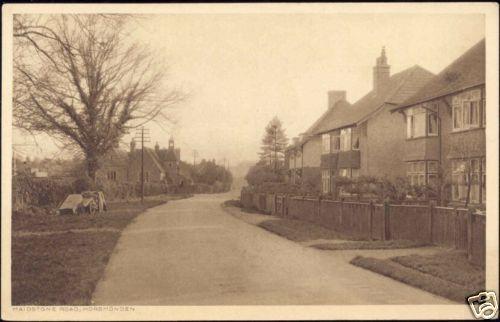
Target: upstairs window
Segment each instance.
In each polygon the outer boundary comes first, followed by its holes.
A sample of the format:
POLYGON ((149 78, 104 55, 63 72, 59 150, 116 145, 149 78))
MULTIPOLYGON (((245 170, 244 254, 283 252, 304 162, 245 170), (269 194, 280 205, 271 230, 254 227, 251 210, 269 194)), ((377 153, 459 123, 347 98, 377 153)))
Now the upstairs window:
POLYGON ((359 131, 357 127, 353 128, 352 129, 352 149, 355 150, 359 150, 359 131))
POLYGON ((426 104, 424 105, 418 106, 407 109, 407 138, 414 138, 430 136, 438 136, 438 125, 437 104, 426 104))
POLYGON ((331 141, 331 152, 338 152, 340 149, 340 135, 338 131, 334 132, 333 131, 330 135, 331 141))
POLYGON ((485 122, 484 101, 481 97, 481 89, 474 89, 476 90, 471 90, 455 95, 452 99, 452 109, 453 127, 453 131, 458 131, 476 128, 481 126, 485 126, 485 122))
POLYGON ((329 154, 330 152, 330 144, 331 146, 330 138, 330 134, 323 134, 322 137, 322 154, 329 154))
POLYGON ((351 150, 351 128, 346 128, 348 129, 342 129, 340 132, 340 150, 343 151, 347 151, 351 150))

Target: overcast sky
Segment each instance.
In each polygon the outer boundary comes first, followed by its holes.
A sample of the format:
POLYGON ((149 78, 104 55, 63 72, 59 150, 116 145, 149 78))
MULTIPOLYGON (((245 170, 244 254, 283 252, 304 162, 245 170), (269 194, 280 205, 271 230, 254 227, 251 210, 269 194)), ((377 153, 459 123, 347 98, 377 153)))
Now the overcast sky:
MULTIPOLYGON (((289 138, 301 133, 326 110, 327 90, 346 90, 348 101, 354 102, 371 89, 373 66, 382 46, 385 46, 392 74, 417 64, 435 74, 484 37, 484 20, 482 15, 359 14, 255 14, 183 15, 157 15, 143 20, 134 28, 133 37, 147 44, 170 65, 169 76, 172 82, 190 92, 190 99, 177 109, 177 123, 170 134, 151 123, 152 147, 157 140, 161 146, 167 146, 169 135, 173 134, 183 160, 192 162, 194 148, 198 151, 198 160, 204 158, 221 160, 225 157, 233 165, 246 160, 256 160, 265 125, 276 115, 282 120, 289 138)), ((56 146, 42 136, 43 148, 17 147, 24 155, 52 156, 58 155, 56 146)), ((29 143, 27 138, 14 135, 15 143, 29 143)), ((128 143, 131 138, 125 137, 124 142, 128 143)))

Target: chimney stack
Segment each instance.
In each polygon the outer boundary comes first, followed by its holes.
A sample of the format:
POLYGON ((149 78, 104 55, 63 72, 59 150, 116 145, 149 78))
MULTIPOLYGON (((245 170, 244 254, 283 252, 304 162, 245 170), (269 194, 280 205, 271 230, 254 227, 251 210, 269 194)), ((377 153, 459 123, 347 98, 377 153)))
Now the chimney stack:
POLYGON ((328 91, 328 109, 332 108, 336 103, 342 100, 346 100, 346 91, 330 90, 332 91, 328 91))
POLYGON ((382 47, 381 55, 376 60, 376 64, 373 68, 373 89, 375 93, 379 93, 384 90, 387 85, 389 81, 390 75, 390 65, 387 64, 387 59, 385 51, 385 47, 382 47))

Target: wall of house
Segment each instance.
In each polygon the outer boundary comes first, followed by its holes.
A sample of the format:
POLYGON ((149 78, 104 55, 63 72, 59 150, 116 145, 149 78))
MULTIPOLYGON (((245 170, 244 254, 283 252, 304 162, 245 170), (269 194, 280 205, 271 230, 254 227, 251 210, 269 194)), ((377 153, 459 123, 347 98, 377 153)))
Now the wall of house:
POLYGON ((313 137, 303 145, 303 167, 315 167, 319 168, 321 161, 321 136, 318 135, 313 137))
POLYGON ((379 177, 384 177, 392 180, 398 177, 406 176, 406 166, 403 161, 406 132, 405 124, 403 116, 399 113, 390 113, 391 105, 388 105, 371 118, 366 123, 366 138, 363 134, 360 138, 360 151, 361 163, 360 175, 367 175, 379 177))

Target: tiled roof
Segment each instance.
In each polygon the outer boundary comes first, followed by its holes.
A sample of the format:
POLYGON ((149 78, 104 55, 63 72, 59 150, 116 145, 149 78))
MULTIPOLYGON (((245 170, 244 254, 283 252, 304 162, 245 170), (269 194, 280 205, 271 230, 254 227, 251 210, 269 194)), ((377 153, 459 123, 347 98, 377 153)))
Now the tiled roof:
POLYGON ((329 111, 328 115, 323 118, 324 120, 321 124, 317 126, 311 134, 315 135, 349 126, 357 123, 368 118, 380 109, 386 103, 399 104, 409 97, 414 94, 431 79, 434 75, 430 72, 417 65, 391 76, 385 89, 379 92, 371 91, 352 105, 348 105, 340 106, 329 111))
POLYGON ((430 80, 427 84, 416 93, 397 107, 396 109, 403 108, 466 89, 475 86, 480 85, 485 83, 485 40, 483 39, 463 54, 437 75, 430 80))
POLYGON ((175 152, 175 150, 167 149, 162 149, 158 151, 158 155, 161 160, 164 161, 179 161, 175 152))

